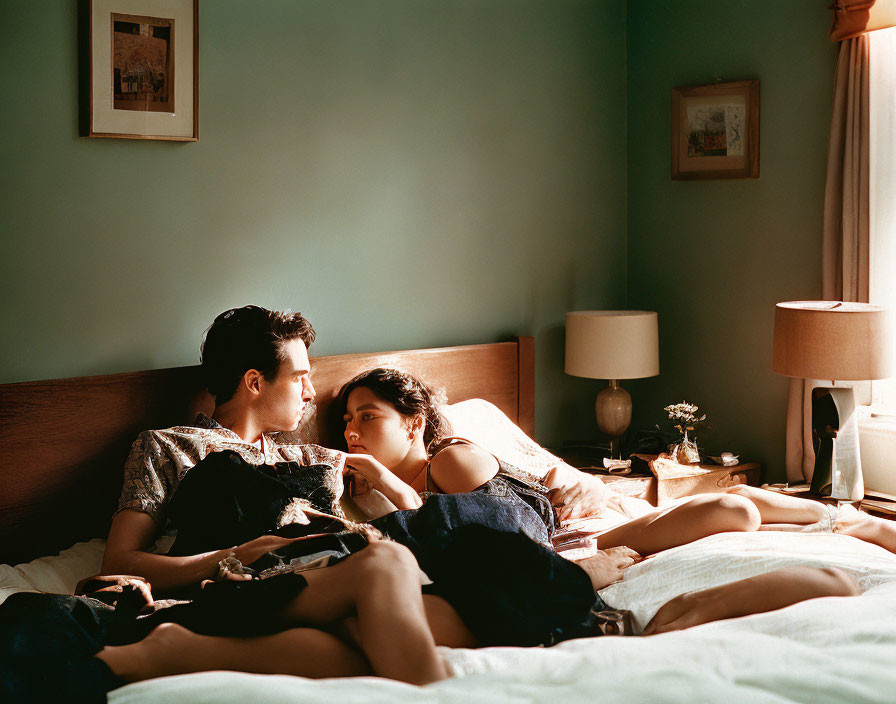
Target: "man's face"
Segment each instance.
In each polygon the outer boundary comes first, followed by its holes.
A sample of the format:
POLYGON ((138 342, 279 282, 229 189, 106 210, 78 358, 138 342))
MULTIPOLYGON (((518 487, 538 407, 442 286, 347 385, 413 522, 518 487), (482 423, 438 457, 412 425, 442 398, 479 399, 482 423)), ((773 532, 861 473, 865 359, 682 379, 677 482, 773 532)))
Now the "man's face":
POLYGON ((275 377, 271 379, 261 378, 259 396, 257 400, 259 416, 263 423, 265 432, 296 430, 304 413, 306 404, 314 399, 315 391, 310 379, 310 364, 305 343, 300 339, 292 339, 282 345, 282 360, 275 377))

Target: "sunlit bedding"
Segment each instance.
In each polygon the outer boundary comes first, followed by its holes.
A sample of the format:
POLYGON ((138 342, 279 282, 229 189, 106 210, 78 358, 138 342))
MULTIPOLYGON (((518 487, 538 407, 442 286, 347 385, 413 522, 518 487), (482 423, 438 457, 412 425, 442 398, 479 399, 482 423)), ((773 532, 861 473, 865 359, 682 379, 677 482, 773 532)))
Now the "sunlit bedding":
MULTIPOLYGON (((896 687, 896 557, 883 549, 843 535, 762 532, 746 534, 725 533, 661 553, 630 569, 624 581, 602 590, 601 595, 612 606, 631 609, 642 626, 662 603, 680 592, 711 586, 788 565, 829 565, 843 568, 859 582, 864 594, 854 598, 827 598, 800 603, 786 609, 652 637, 604 637, 570 641, 551 648, 491 648, 479 650, 440 649, 457 674, 454 679, 420 688, 376 678, 313 681, 295 677, 218 672, 171 677, 130 685, 109 694, 110 703, 162 701, 219 702, 376 702, 380 701, 485 702, 545 701, 553 697, 575 702, 656 701, 801 702, 888 702, 896 687)), ((97 571, 104 541, 96 540, 77 545, 59 555, 16 567, 0 567, 0 600, 20 590, 70 591, 79 578, 97 571)))
MULTIPOLYGON (((891 702, 896 686, 896 556, 879 547, 840 534, 764 532, 720 534, 658 554, 629 569, 624 580, 601 591, 602 599, 613 607, 631 610, 641 628, 662 604, 682 592, 709 587, 783 567, 799 565, 839 567, 854 577, 864 593, 859 597, 815 599, 785 609, 652 637, 601 637, 566 642, 552 648, 440 649, 457 676, 422 688, 375 678, 321 680, 215 672, 164 678, 123 687, 109 694, 112 704, 165 701, 188 702, 461 702, 465 703, 550 701, 589 702, 680 701, 771 702, 891 702)), ((16 566, 0 565, 0 602, 19 590, 71 593, 78 580, 99 570, 104 544, 101 539, 77 544, 60 554, 16 566)), ((542 474, 558 461, 479 400, 456 405, 448 410, 455 432, 476 441, 530 472, 542 474)), ((603 517, 595 525, 600 531, 627 518, 616 512, 603 517)), ((633 515, 648 509, 646 503, 632 498, 625 510, 633 515)))

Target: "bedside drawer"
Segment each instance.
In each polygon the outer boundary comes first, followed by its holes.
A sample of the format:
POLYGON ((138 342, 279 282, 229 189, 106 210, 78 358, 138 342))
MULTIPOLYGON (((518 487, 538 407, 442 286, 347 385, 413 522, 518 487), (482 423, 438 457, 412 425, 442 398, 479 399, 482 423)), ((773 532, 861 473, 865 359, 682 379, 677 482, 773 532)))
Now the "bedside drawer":
POLYGON ((662 506, 676 499, 697 494, 714 493, 722 492, 731 487, 741 484, 758 485, 760 478, 760 465, 756 463, 747 463, 731 467, 721 467, 716 470, 696 476, 665 479, 659 480, 654 477, 657 492, 655 505, 662 506))
MULTIPOLYGON (((719 493, 732 486, 743 484, 758 486, 760 482, 761 467, 760 463, 744 463, 731 467, 713 467, 707 472, 694 476, 660 479, 652 475, 600 475, 601 480, 609 487, 622 494, 645 499, 655 506, 663 506, 679 498, 704 493, 719 493)), ((707 465, 702 469, 710 469, 707 465)))

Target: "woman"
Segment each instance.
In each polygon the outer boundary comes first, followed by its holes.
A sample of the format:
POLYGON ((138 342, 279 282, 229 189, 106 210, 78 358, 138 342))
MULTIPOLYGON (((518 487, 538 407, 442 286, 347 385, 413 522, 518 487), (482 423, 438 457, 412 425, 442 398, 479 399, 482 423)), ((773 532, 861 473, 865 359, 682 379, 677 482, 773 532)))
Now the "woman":
MULTIPOLYGON (((553 512, 540 510, 540 498, 550 494, 560 516, 568 516, 577 498, 590 494, 590 504, 598 508, 610 504, 614 497, 598 479, 565 466, 549 472, 540 486, 529 477, 470 442, 452 440, 431 389, 410 374, 396 370, 378 368, 360 374, 342 387, 336 402, 345 423, 344 434, 349 453, 346 462, 347 473, 381 492, 399 509, 418 508, 422 503, 421 494, 494 491, 494 484, 506 484, 513 500, 526 502, 551 533, 554 520, 553 512)), ((840 510, 813 501, 781 495, 752 487, 736 486, 721 494, 697 495, 629 521, 598 536, 598 546, 602 549, 625 545, 644 556, 720 532, 765 529, 826 529, 857 537, 896 552, 896 524, 847 508, 840 510)))

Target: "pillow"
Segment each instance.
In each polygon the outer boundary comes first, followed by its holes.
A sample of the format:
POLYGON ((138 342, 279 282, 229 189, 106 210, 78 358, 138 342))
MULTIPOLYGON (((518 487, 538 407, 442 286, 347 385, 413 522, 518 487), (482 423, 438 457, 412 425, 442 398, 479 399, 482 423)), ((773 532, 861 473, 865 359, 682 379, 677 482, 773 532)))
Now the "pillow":
MULTIPOLYGON (((579 473, 529 437, 498 408, 484 399, 472 399, 443 407, 442 412, 452 426, 452 434, 473 442, 497 457, 541 479, 554 467, 567 467, 570 475, 579 473)), ((642 499, 617 494, 618 504, 624 512, 606 508, 598 515, 575 521, 577 528, 597 533, 603 532, 656 509, 648 502, 642 499)), ((594 553, 594 548, 568 552, 569 559, 578 559, 594 553)), ((576 476, 569 476, 572 481, 576 476)))
POLYGON ((100 571, 105 544, 105 540, 95 539, 90 541, 78 543, 56 555, 37 559, 30 562, 13 566, 4 564, 0 566, 0 603, 15 592, 30 591, 71 594, 79 581, 100 571))
POLYGON ((629 568, 623 580, 600 590, 599 595, 609 607, 631 610, 638 630, 643 628, 661 606, 680 594, 705 589, 791 566, 834 567, 842 569, 855 579, 863 592, 888 581, 896 580, 896 555, 878 546, 841 534, 770 531, 752 532, 716 534, 688 544, 661 552, 629 568))
POLYGON ((528 436, 498 408, 489 402, 482 399, 471 399, 443 407, 442 412, 451 425, 453 435, 469 440, 496 456, 520 469, 538 477, 544 477, 550 469, 562 464, 562 460, 546 450, 528 436))

